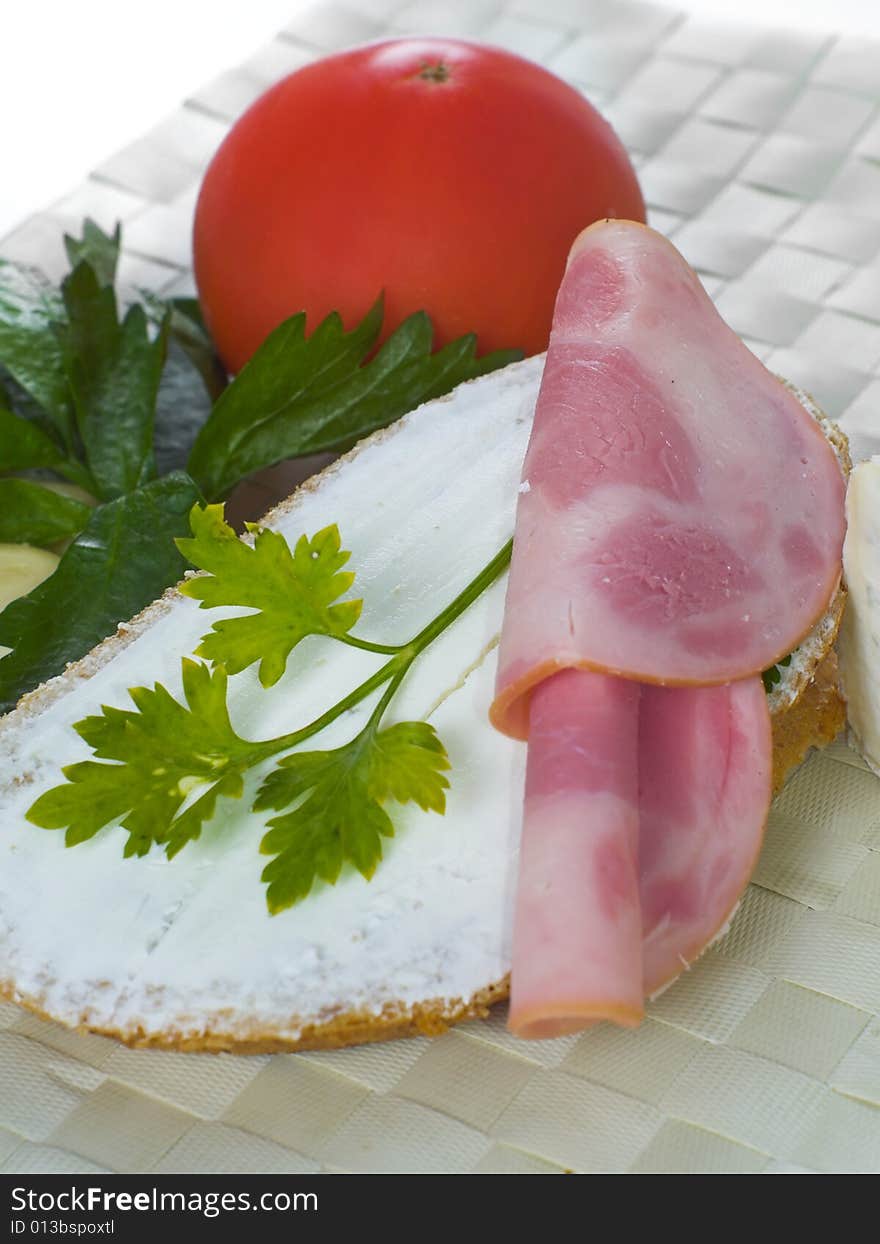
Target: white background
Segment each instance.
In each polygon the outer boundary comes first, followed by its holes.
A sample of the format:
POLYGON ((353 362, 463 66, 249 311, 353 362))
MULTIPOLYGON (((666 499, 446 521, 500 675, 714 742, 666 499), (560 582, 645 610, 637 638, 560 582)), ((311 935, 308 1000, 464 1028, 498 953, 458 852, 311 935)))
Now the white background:
MULTIPOLYGON (((183 98, 222 71, 240 62, 301 10, 314 6, 307 0, 153 0, 146 4, 123 0, 3 0, 0 21, 0 43, 3 51, 0 78, 0 152, 3 172, 0 181, 0 236, 76 184, 89 170, 176 107, 183 98)), ((880 35, 880 0, 668 0, 670 6, 703 14, 782 25, 880 35)))

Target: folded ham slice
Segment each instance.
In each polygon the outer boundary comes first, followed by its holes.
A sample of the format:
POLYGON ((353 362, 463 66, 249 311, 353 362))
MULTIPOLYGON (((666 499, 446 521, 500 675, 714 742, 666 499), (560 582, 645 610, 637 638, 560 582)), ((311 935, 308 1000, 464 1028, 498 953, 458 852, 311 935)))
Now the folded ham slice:
POLYGON ((818 425, 721 319, 692 270, 668 241, 643 225, 609 220, 586 230, 575 243, 559 296, 520 496, 493 722, 515 738, 527 736, 527 690, 555 670, 577 665, 663 685, 721 683, 758 673, 794 649, 824 611, 839 579, 844 528, 844 480, 832 449, 818 425))
POLYGON ((639 1022, 644 1000, 684 970, 727 922, 751 874, 760 845, 771 794, 771 721, 759 672, 794 648, 826 608, 840 578, 845 482, 834 453, 814 421, 720 319, 695 275, 668 241, 642 225, 609 220, 585 231, 574 245, 559 297, 521 488, 492 720, 503 732, 529 741, 523 837, 515 914, 510 1025, 522 1037, 558 1035, 604 1018, 629 1025, 639 1022))

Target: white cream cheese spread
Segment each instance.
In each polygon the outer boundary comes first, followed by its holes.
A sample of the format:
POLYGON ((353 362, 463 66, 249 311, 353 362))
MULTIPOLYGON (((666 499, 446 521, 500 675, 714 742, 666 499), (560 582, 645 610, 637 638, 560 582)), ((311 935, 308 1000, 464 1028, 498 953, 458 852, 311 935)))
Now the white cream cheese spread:
MULTIPOLYGON (((370 883, 347 867, 334 888, 320 883, 307 901, 275 917, 267 914, 258 847, 266 817, 248 811, 260 774, 253 772, 241 801, 222 800, 214 821, 172 863, 156 848, 146 859, 123 859, 124 834, 111 827, 75 849, 65 849, 62 833, 30 826, 24 814, 38 795, 61 780, 61 767, 91 754, 70 726, 105 704, 128 707, 127 687, 160 681, 174 693, 180 692, 180 661, 224 611, 203 611, 175 593, 123 630, 127 642, 103 662, 93 654, 85 663, 92 677, 57 680, 0 724, 0 983, 62 1021, 135 1034, 268 1033, 294 1040, 302 1026, 355 1010, 378 1013, 388 1004, 464 999, 504 976, 509 967, 508 926, 521 808, 524 750, 492 730, 487 721, 505 584, 499 581, 419 659, 394 703, 390 720, 429 716, 447 747, 452 765, 447 813, 442 817, 410 806, 395 809, 396 837, 384 844, 385 859, 370 883)), ((458 593, 512 534, 519 477, 544 360, 535 358, 469 384, 421 408, 370 441, 271 514, 266 523, 293 540, 337 522, 364 607, 358 634, 384 643, 408 639, 458 593)), ((269 692, 259 688, 254 668, 230 680, 232 724, 246 737, 269 737, 307 722, 375 669, 383 659, 312 636, 297 647, 284 678, 269 692)), ((315 746, 339 745, 357 732, 374 702, 367 701, 319 737, 315 746)))

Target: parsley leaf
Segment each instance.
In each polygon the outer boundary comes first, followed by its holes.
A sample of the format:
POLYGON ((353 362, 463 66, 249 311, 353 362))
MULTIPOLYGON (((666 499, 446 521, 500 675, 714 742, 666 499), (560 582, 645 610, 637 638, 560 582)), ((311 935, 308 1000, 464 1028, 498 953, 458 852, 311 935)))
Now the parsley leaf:
POLYGON ((27 479, 0 479, 0 542, 27 543, 40 546, 59 541, 79 532, 88 522, 91 512, 90 507, 82 502, 60 494, 27 479))
POLYGON ((131 306, 120 323, 114 289, 102 284, 93 267, 82 261, 64 282, 63 293, 68 320, 59 332, 66 372, 75 406, 78 430, 100 499, 108 500, 139 487, 155 477, 153 426, 157 396, 166 350, 166 328, 150 339, 147 316, 140 305, 131 306))
POLYGON ((0 713, 12 707, 20 694, 62 670, 67 662, 75 660, 159 595, 182 575, 185 565, 173 542, 173 537, 186 531, 188 513, 198 498, 198 490, 187 476, 176 472, 93 510, 84 529, 64 553, 54 573, 27 596, 13 601, 0 614, 0 643, 14 650, 0 660, 0 713))
POLYGON ((381 298, 357 327, 347 334, 337 313, 326 317, 308 338, 304 313, 286 320, 267 339, 219 399, 195 443, 187 468, 209 498, 225 496, 236 483, 255 471, 288 458, 347 448, 361 437, 391 423, 422 402, 446 392, 460 382, 521 358, 521 351, 501 351, 476 360, 476 336, 466 335, 432 355, 432 328, 428 316, 421 311, 408 317, 370 360, 364 362, 378 337, 383 315, 381 298))
POLYGON ((222 666, 212 671, 205 665, 184 658, 182 676, 186 705, 181 704, 160 684, 130 689, 134 710, 103 707, 102 712, 76 724, 75 729, 100 760, 117 762, 109 764, 88 760, 64 767, 67 784, 46 791, 32 806, 26 816, 34 825, 48 829, 64 829, 67 846, 87 841, 103 827, 120 818, 129 835, 124 855, 145 855, 154 843, 163 844, 169 859, 201 833, 202 824, 213 815, 218 796, 239 798, 243 790, 242 772, 254 761, 255 746, 240 738, 231 727, 226 702, 227 678, 222 666), (205 787, 199 798, 179 813, 187 798, 199 787, 205 787))
MULTIPOLYGON (((245 771, 273 757, 282 757, 261 784, 252 810, 281 812, 269 821, 259 849, 273 858, 263 870, 268 910, 276 914, 308 896, 317 878, 333 884, 348 861, 369 880, 382 857, 382 838, 393 836, 394 828, 385 803, 414 803, 424 811, 444 812, 450 764, 443 744, 429 723, 406 721, 381 729, 380 721, 412 664, 509 566, 513 541, 509 541, 469 584, 405 645, 387 648, 367 643, 368 649, 392 654, 390 660, 307 725, 274 739, 248 743, 232 729, 227 707, 227 669, 222 663, 213 668, 184 658, 182 676, 185 704, 178 701, 160 684, 129 690, 134 708, 103 707, 101 713, 78 723, 75 728, 97 758, 64 767, 67 783, 43 793, 26 815, 37 826, 65 830, 68 847, 89 839, 117 819, 129 833, 125 855, 146 854, 154 844, 162 844, 169 858, 200 834, 221 796, 241 798, 245 771), (383 686, 383 692, 363 730, 348 743, 333 750, 294 751, 383 686)), ((281 557, 274 539, 265 544, 269 577, 282 567, 282 591, 291 592, 294 613, 302 608, 301 588, 308 606, 326 621, 335 609, 360 607, 360 602, 331 603, 350 586, 353 575, 340 569, 347 559, 335 527, 299 541, 293 554, 281 557), (300 577, 296 558, 306 558, 300 577)), ((240 555, 257 559, 261 532, 253 548, 238 541, 222 519, 222 507, 207 507, 192 514, 193 546, 205 542, 210 560, 231 558, 234 574, 223 590, 231 593, 240 555)), ((366 643, 345 632, 337 637, 360 646, 366 643)), ((208 586, 221 576, 190 581, 208 586)))
POLYGON ((381 731, 371 722, 353 741, 332 751, 298 752, 284 758, 265 780, 254 804, 255 810, 282 809, 299 800, 295 809, 269 821, 270 828, 261 841, 260 852, 276 857, 263 869, 262 880, 268 884, 267 905, 273 915, 306 898, 317 878, 334 885, 345 862, 351 863, 369 880, 382 857, 381 838, 394 836, 394 826, 383 804, 389 800, 415 803, 424 810, 445 811, 446 770, 450 768, 446 752, 433 727, 424 722, 402 722, 381 731))
POLYGON ((250 523, 247 528, 256 535, 252 546, 239 539, 223 518, 223 505, 194 507, 190 517, 193 538, 177 539, 177 547, 192 564, 210 574, 188 579, 179 590, 202 603, 200 607, 241 606, 257 609, 256 614, 217 621, 197 650, 197 655, 223 663, 232 675, 258 661, 261 685, 271 687, 283 675, 290 652, 306 635, 321 634, 339 637, 346 635, 361 615, 361 600, 333 603, 351 588, 355 575, 341 570, 351 555, 340 547, 340 536, 335 524, 310 537, 301 536, 292 552, 282 535, 250 523))

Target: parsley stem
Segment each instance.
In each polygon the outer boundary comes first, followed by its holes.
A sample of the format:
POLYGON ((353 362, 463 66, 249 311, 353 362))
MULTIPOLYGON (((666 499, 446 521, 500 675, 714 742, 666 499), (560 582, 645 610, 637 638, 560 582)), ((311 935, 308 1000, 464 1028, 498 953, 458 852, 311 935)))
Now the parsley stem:
POLYGON ((397 655, 405 645, 382 645, 361 639, 348 633, 333 635, 338 641, 355 648, 374 653, 385 655, 397 655))
POLYGON ((398 689, 415 657, 413 656, 391 678, 386 689, 371 715, 369 725, 374 728, 378 727, 381 718, 398 689))
MULTIPOLYGON (((289 734, 268 741, 261 746, 262 759, 294 747, 318 733, 344 713, 348 711, 389 680, 402 667, 399 657, 393 658, 341 700, 306 726, 289 734)), ((410 664, 407 660, 405 668, 410 664)))
POLYGON ((371 724, 377 724, 412 664, 499 576, 510 562, 513 540, 509 540, 495 556, 463 590, 429 623, 408 643, 396 648, 389 648, 358 642, 353 646, 364 647, 369 651, 388 652, 395 654, 383 666, 336 704, 301 729, 258 745, 261 760, 289 750, 318 733, 344 713, 350 710, 385 683, 389 685, 371 716, 371 724))

